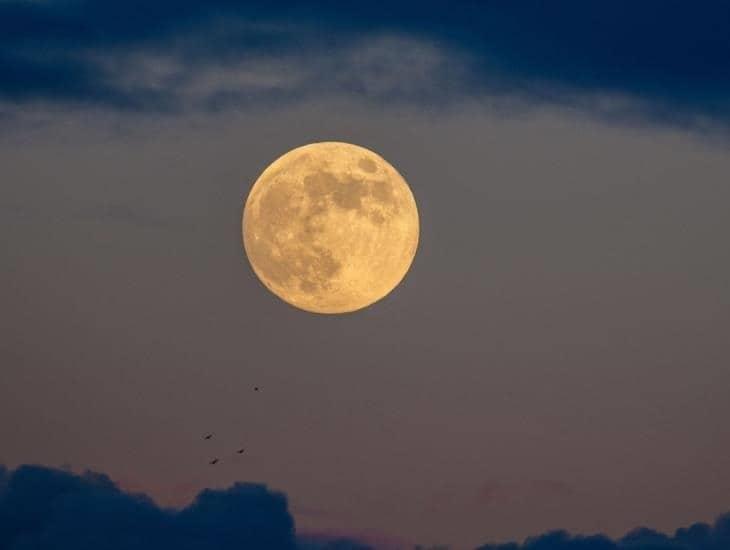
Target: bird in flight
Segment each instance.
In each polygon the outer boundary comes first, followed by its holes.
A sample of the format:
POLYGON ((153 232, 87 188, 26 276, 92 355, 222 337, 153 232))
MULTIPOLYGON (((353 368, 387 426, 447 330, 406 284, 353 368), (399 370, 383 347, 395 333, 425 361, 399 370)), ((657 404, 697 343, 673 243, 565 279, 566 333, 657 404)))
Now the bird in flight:
POLYGON ((219 459, 217 458, 215 458, 209 462, 210 465, 214 465, 218 463, 219 461, 219 459))
POLYGON ((259 387, 257 386, 255 386, 254 389, 255 392, 259 392, 259 387))
POLYGON ((213 434, 211 433, 204 435, 203 438, 205 440, 210 440, 213 436, 213 434))
POLYGON ((240 449, 236 451, 239 455, 244 453, 245 449, 243 448, 240 449))

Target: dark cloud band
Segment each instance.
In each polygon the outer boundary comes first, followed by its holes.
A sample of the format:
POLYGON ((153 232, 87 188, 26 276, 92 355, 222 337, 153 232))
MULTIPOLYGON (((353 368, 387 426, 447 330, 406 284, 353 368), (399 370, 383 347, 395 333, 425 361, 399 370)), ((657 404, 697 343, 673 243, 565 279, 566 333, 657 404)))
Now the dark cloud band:
MULTIPOLYGON (((267 550, 300 550, 369 549, 367 545, 345 538, 296 537, 294 524, 284 495, 257 484, 238 483, 225 490, 203 490, 189 506, 179 510, 160 509, 147 495, 123 492, 106 475, 89 472, 79 476, 68 471, 36 466, 21 466, 11 472, 0 465, 0 550, 90 549, 139 550, 169 548, 196 550, 256 549, 267 550)), ((486 544, 478 550, 727 550, 730 546, 730 515, 719 518, 714 525, 698 524, 677 530, 671 537, 648 529, 637 529, 617 541, 601 535, 573 536, 561 530, 527 539, 524 543, 486 544)))
POLYGON ((563 531, 557 531, 530 538, 523 543, 488 544, 480 547, 476 550, 724 550, 730 547, 730 516, 725 516, 718 519, 712 526, 705 524, 695 524, 690 527, 677 530, 674 535, 669 536, 649 529, 637 529, 617 541, 601 535, 583 536, 573 536, 563 531))
POLYGON ((386 10, 336 5, 332 2, 280 3, 217 1, 207 2, 0 2, 0 100, 13 105, 41 102, 88 105, 159 112, 187 109, 221 109, 300 100, 314 95, 337 94, 370 100, 438 104, 476 96, 516 97, 527 101, 573 105, 604 115, 638 117, 679 125, 708 126, 730 124, 730 3, 710 0, 697 4, 668 0, 593 2, 463 2, 401 2, 386 10))
POLYGON ((368 550, 368 546, 346 538, 307 537, 299 539, 295 535, 294 522, 288 510, 286 496, 258 484, 238 483, 225 490, 207 489, 201 492, 191 504, 181 510, 161 509, 146 495, 128 493, 119 489, 106 475, 89 472, 79 476, 68 471, 36 466, 22 466, 10 472, 0 464, 0 550, 63 550, 68 549, 149 550, 167 548, 182 550, 296 550, 322 550, 347 549, 368 550))

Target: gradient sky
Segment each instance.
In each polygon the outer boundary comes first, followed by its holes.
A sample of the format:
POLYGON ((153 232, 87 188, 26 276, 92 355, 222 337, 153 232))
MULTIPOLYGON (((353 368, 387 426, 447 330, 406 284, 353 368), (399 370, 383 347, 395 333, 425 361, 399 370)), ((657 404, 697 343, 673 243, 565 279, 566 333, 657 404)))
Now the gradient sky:
POLYGON ((264 483, 286 493, 299 530, 362 534, 417 543, 446 543, 463 548, 490 541, 512 540, 553 528, 618 535, 640 524, 667 531, 730 510, 730 399, 730 257, 729 253, 730 5, 724 2, 560 2, 449 3, 448 12, 430 4, 402 3, 385 12, 327 4, 206 2, 109 3, 4 1, 0 11, 0 465, 32 463, 104 471, 126 488, 147 492, 162 504, 184 506, 203 487, 225 487, 240 480, 264 483), (354 315, 318 316, 291 308, 263 289, 242 251, 240 228, 243 201, 256 178, 271 161, 294 146, 325 140, 354 142, 380 153, 407 178, 418 203, 422 226, 418 255, 405 281, 388 298, 354 315), (209 456, 246 446, 246 458, 208 467, 209 456), (199 438, 207 430, 217 435, 206 447, 199 438))

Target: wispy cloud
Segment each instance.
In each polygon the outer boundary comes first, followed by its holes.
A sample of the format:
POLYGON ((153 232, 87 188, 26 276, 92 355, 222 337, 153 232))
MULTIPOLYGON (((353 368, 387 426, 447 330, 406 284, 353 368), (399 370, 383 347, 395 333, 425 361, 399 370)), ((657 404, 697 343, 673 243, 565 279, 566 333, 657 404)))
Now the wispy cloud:
POLYGON ((555 5, 537 1, 478 3, 401 2, 386 11, 352 6, 335 8, 327 2, 272 4, 218 0, 211 2, 122 2, 52 1, 39 3, 12 1, 0 3, 0 101, 16 106, 66 104, 154 112, 257 107, 274 102, 297 102, 315 95, 336 94, 371 101, 402 101, 430 105, 476 97, 511 97, 527 102, 566 105, 618 120, 649 120, 698 128, 730 125, 730 74, 725 68, 730 52, 730 3, 716 2, 695 5, 674 1, 589 3, 572 0, 555 5))

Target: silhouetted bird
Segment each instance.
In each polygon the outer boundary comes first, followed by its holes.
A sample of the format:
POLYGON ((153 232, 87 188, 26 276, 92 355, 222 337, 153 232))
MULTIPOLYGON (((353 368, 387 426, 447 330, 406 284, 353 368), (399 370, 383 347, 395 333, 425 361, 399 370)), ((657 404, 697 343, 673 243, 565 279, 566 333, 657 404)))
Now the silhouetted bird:
POLYGON ((245 450, 246 449, 242 448, 238 450, 237 449, 237 454, 243 454, 245 450))
POLYGON ((210 465, 214 465, 218 463, 219 461, 219 459, 217 458, 214 459, 209 462, 210 465))
POLYGON ((211 434, 204 435, 203 438, 205 440, 210 440, 213 436, 212 432, 211 434))
POLYGON ((255 386, 254 389, 255 392, 258 392, 259 391, 259 387, 257 386, 255 386))

